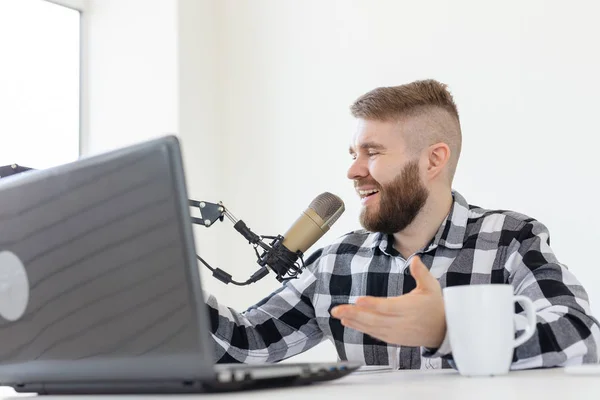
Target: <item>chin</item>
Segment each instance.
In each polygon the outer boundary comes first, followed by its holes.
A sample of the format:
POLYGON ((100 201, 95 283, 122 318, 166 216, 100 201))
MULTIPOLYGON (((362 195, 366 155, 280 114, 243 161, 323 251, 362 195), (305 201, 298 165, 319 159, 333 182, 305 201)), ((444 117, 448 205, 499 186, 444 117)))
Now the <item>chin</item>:
POLYGON ((372 221, 376 219, 375 217, 374 219, 372 213, 366 212, 367 211, 363 209, 363 212, 361 212, 359 220, 362 226, 365 227, 365 221, 372 221))

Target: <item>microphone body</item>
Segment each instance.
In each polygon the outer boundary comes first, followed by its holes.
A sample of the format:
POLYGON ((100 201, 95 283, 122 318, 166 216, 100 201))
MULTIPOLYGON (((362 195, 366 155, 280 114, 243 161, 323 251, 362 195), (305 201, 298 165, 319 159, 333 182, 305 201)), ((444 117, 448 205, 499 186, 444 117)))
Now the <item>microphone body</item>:
POLYGON ((337 220, 345 210, 344 203, 338 196, 325 192, 315 198, 308 207, 297 219, 284 235, 282 240, 275 240, 271 250, 264 253, 259 264, 267 267, 277 274, 277 279, 282 282, 284 275, 296 276, 304 265, 298 265, 298 261, 309 248, 324 235, 337 220))
POLYGON ((294 252, 299 251, 304 253, 329 230, 330 226, 326 224, 324 220, 312 209, 308 208, 297 219, 284 235, 284 239, 281 245, 294 252))

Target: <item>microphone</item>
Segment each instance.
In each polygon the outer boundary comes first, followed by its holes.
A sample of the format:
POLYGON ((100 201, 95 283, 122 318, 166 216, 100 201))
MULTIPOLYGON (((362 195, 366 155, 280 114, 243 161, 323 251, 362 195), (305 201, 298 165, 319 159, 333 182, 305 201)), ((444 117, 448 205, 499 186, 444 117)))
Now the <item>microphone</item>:
POLYGON ((341 198, 329 192, 324 192, 314 199, 283 236, 278 237, 271 246, 270 250, 265 251, 258 262, 262 266, 266 266, 276 273, 278 281, 283 281, 285 276, 295 277, 304 265, 298 265, 297 261, 317 241, 322 237, 339 218, 346 209, 341 198))
POLYGON ((281 282, 296 278, 304 267, 303 254, 318 240, 322 237, 339 218, 346 208, 341 198, 328 192, 324 192, 315 198, 292 225, 284 235, 271 236, 257 235, 241 220, 237 220, 222 203, 215 204, 203 201, 189 200, 189 205, 200 208, 201 218, 192 217, 192 222, 209 228, 218 220, 223 220, 224 216, 228 217, 234 225, 234 229, 247 239, 249 243, 253 245, 257 258, 257 263, 262 267, 243 283, 233 280, 231 275, 219 268, 213 268, 199 256, 196 257, 212 272, 214 277, 226 284, 231 283, 240 286, 251 284, 261 279, 272 270, 276 275, 276 279, 281 282), (270 243, 265 243, 264 239, 272 239, 270 243), (261 255, 258 251, 258 247, 263 250, 261 255))

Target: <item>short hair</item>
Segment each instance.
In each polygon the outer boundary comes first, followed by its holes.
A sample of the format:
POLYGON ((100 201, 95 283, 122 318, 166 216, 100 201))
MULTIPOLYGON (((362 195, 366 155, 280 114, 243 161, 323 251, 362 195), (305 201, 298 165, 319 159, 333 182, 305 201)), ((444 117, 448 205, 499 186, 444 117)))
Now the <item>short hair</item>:
POLYGON ((395 121, 407 117, 422 117, 427 128, 425 132, 420 132, 405 138, 411 151, 420 151, 427 146, 444 141, 451 150, 451 157, 449 163, 449 177, 451 182, 455 174, 462 143, 459 114, 452 95, 449 91, 447 85, 432 79, 415 81, 404 85, 389 87, 379 87, 359 97, 350 107, 351 112, 354 117, 367 120, 386 121, 395 121))

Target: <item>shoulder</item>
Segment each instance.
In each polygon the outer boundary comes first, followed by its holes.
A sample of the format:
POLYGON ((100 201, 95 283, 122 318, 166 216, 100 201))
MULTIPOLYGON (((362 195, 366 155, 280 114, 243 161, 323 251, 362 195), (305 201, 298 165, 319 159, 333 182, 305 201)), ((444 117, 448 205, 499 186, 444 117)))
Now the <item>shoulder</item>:
POLYGON ((535 236, 543 236, 547 239, 549 235, 547 227, 541 222, 535 218, 525 214, 516 211, 503 209, 487 209, 474 205, 468 205, 467 236, 482 233, 499 233, 507 239, 509 238, 522 239, 535 236))

